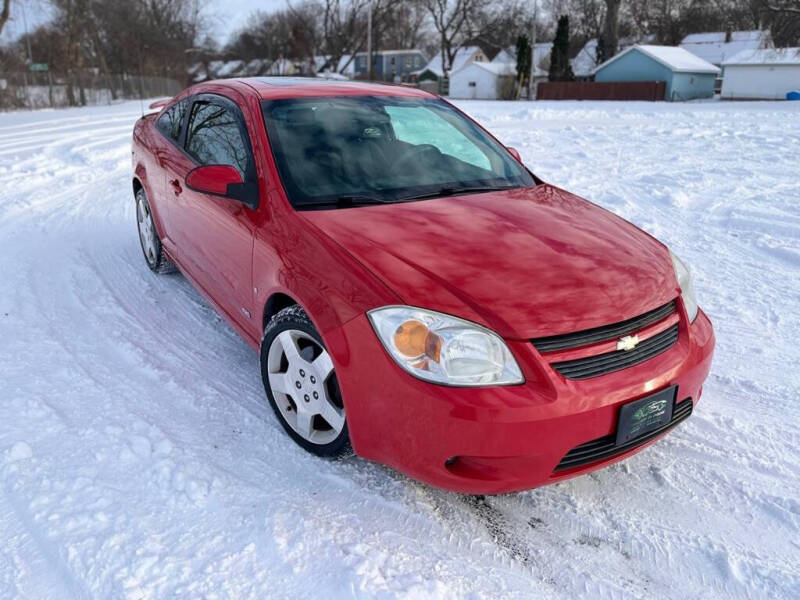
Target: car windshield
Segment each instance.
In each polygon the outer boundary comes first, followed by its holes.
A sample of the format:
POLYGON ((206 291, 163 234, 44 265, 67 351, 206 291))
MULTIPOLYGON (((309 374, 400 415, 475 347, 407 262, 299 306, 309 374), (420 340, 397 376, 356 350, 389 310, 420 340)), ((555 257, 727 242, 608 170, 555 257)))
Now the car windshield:
POLYGON ((327 207, 368 203, 389 203, 447 195, 535 185, 532 176, 502 146, 456 110, 441 100, 400 97, 360 96, 282 99, 262 102, 265 123, 282 181, 292 204, 297 208, 327 207))

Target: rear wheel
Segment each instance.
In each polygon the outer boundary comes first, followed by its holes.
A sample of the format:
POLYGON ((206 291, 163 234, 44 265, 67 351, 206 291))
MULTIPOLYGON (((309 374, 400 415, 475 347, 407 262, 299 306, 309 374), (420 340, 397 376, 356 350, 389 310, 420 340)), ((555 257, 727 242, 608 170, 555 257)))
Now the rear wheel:
POLYGON ((141 247, 146 261, 151 270, 159 274, 174 272, 176 269, 174 264, 166 255, 155 227, 153 216, 144 189, 140 189, 135 193, 137 225, 141 247))
POLYGON ((320 336, 304 311, 298 306, 291 306, 280 311, 268 322, 261 348, 261 362, 262 376, 267 397, 283 427, 296 443, 308 451, 320 456, 337 457, 351 453, 345 409, 333 364, 320 336))

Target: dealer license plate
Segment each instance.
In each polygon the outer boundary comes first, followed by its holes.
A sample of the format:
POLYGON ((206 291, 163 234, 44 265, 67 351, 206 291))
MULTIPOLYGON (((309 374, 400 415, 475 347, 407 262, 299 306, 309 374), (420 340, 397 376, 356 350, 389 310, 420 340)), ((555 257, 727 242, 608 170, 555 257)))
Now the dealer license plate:
POLYGON ((674 403, 677 392, 677 386, 675 385, 649 396, 622 406, 619 417, 617 431, 616 444, 621 445, 667 425, 671 420, 674 403))

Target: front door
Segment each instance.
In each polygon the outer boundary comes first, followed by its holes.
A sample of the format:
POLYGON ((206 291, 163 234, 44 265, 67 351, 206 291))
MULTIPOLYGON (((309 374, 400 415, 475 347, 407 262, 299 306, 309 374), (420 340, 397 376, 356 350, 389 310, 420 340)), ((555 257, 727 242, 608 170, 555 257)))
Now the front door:
POLYGON ((193 100, 184 143, 187 161, 176 161, 167 172, 167 187, 174 196, 170 217, 181 262, 195 280, 228 316, 249 332, 253 328, 249 317, 253 312, 252 271, 252 254, 254 230, 257 220, 257 212, 236 200, 193 191, 185 185, 185 178, 191 168, 204 165, 224 164, 236 167, 242 175, 244 181, 256 181, 254 158, 248 133, 239 107, 230 100, 219 95, 201 95, 193 100))

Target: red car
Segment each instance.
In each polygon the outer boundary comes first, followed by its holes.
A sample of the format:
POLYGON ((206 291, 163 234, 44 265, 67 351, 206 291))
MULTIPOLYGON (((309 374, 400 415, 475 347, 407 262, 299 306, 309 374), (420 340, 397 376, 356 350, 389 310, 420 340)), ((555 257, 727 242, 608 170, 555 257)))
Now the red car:
POLYGON ((336 456, 351 451, 439 487, 470 493, 497 493, 532 488, 591 471, 636 453, 690 416, 710 367, 715 339, 710 321, 697 306, 688 270, 663 244, 612 213, 537 178, 521 162, 517 152, 504 146, 462 112, 436 96, 406 87, 283 78, 254 78, 203 83, 185 90, 157 113, 138 120, 133 134, 133 187, 141 246, 150 269, 161 274, 177 266, 259 354, 266 395, 284 429, 302 448, 321 456, 336 456))

